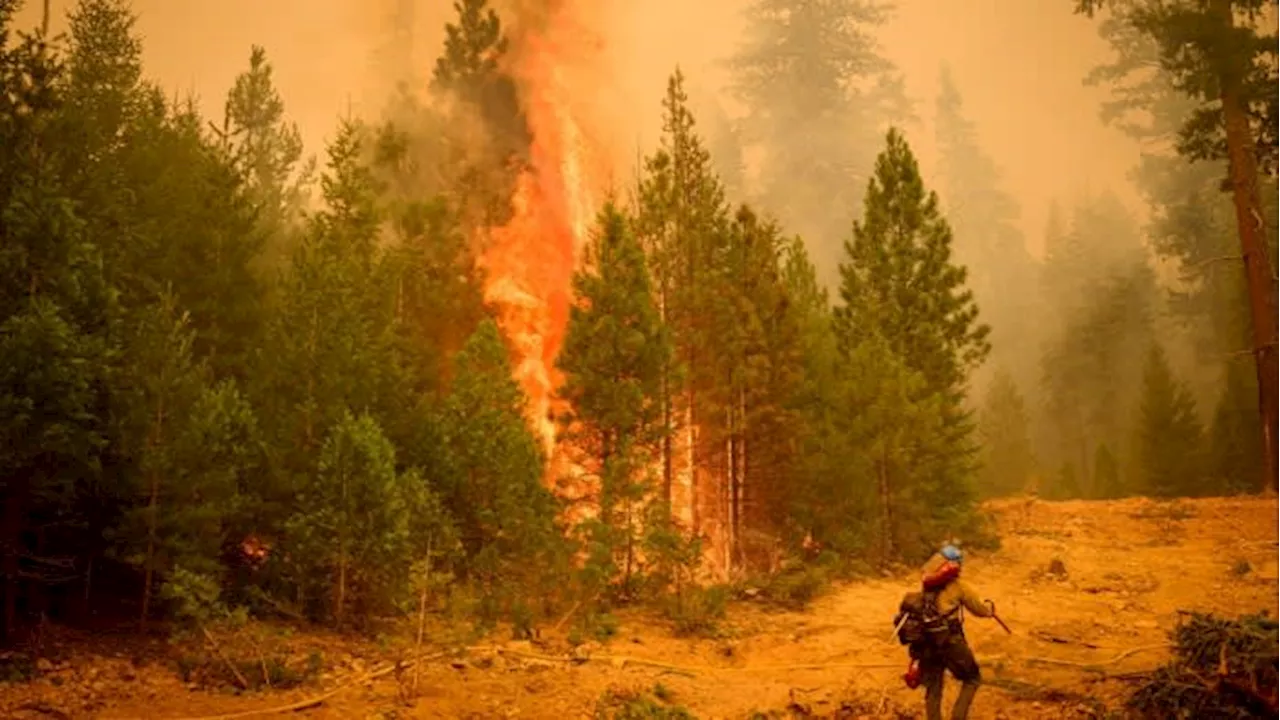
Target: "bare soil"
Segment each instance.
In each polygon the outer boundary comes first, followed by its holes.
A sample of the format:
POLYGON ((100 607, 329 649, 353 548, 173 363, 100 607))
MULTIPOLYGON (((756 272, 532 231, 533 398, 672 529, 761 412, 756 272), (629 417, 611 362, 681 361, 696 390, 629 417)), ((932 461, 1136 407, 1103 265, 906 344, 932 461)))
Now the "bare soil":
MULTIPOLYGON (((247 712, 247 717, 340 689, 321 703, 291 714, 319 718, 590 718, 605 692, 650 691, 659 683, 671 700, 701 718, 796 717, 922 717, 922 693, 904 687, 905 650, 890 639, 892 617, 901 596, 919 580, 915 574, 839 585, 802 612, 771 612, 749 603, 731 605, 723 638, 679 639, 659 620, 644 613, 622 614, 618 633, 607 645, 578 648, 575 663, 563 637, 548 637, 532 645, 493 638, 472 643, 489 648, 434 658, 420 664, 416 697, 408 698, 413 671, 390 672, 368 681, 358 679, 395 661, 395 650, 323 634, 260 636, 256 643, 288 645, 293 656, 323 657, 325 671, 300 687, 240 693, 208 691, 182 680, 172 662, 153 661, 158 649, 137 647, 127 639, 96 638, 78 642, 41 664, 40 676, 29 682, 0 685, 0 718, 200 718, 247 712)), ((1133 686, 1133 676, 1167 659, 1166 634, 1178 621, 1179 611, 1197 610, 1228 615, 1278 610, 1277 499, 1253 497, 1162 502, 1140 499, 1106 502, 1045 502, 1018 498, 991 504, 1004 540, 1000 551, 967 559, 966 579, 994 603, 1013 634, 988 621, 969 619, 966 632, 983 666, 985 682, 970 717, 1030 719, 1088 717, 1103 704, 1116 708, 1133 686)))

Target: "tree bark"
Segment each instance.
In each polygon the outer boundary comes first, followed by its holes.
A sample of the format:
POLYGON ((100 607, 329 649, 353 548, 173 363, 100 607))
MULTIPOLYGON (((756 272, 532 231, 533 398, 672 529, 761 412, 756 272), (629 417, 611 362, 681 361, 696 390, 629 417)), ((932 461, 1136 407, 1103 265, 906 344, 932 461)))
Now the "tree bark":
POLYGON ((742 386, 739 390, 739 412, 740 424, 737 455, 738 469, 738 481, 735 489, 734 506, 734 536, 735 542, 734 553, 740 566, 745 565, 743 554, 742 537, 743 520, 746 509, 746 492, 748 472, 747 459, 747 429, 746 388, 742 386))
POLYGON ((888 458, 887 450, 882 450, 880 459, 878 460, 879 490, 881 505, 882 539, 882 562, 887 562, 892 556, 894 549, 894 545, 892 537, 892 529, 893 523, 892 512, 891 493, 887 468, 888 458))
POLYGON ((726 457, 724 479, 722 490, 719 494, 722 510, 722 524, 724 539, 724 564, 727 574, 732 570, 733 520, 733 490, 736 479, 735 444, 733 410, 731 406, 728 411, 728 425, 729 431, 726 440, 726 457))
POLYGON ((341 628, 344 619, 347 588, 348 565, 349 561, 348 552, 348 536, 351 514, 348 505, 348 478, 345 466, 340 466, 341 517, 342 527, 340 531, 339 544, 338 571, 335 606, 335 622, 341 628))
MULTIPOLYGON (((1277 487, 1277 410, 1278 372, 1276 339, 1277 319, 1275 302, 1276 286, 1266 248, 1263 215, 1257 184, 1257 165, 1252 134, 1242 94, 1241 79, 1237 74, 1219 76, 1229 165, 1229 175, 1249 294, 1252 337, 1259 392, 1259 409, 1262 422, 1264 462, 1267 475, 1262 489, 1277 487)), ((1221 22, 1228 26, 1234 25, 1230 0, 1216 0, 1213 7, 1221 22)))
POLYGON ((428 537, 424 574, 420 595, 418 624, 415 647, 415 659, 410 690, 411 694, 416 696, 419 672, 421 664, 421 648, 425 633, 425 619, 427 602, 431 579, 432 552, 433 536, 428 537))
MULTIPOLYGON (((154 561, 157 530, 158 497, 160 480, 158 471, 153 467, 149 471, 148 534, 144 573, 144 579, 139 620, 139 632, 145 632, 149 613, 154 575, 154 561)), ((150 450, 155 451, 161 443, 165 413, 165 405, 163 395, 157 402, 155 424, 148 442, 150 450)))
POLYGON ((688 420, 687 435, 688 447, 687 452, 688 462, 691 521, 693 535, 697 536, 700 531, 700 521, 697 474, 696 434, 695 429, 695 394, 691 384, 688 394, 688 420))

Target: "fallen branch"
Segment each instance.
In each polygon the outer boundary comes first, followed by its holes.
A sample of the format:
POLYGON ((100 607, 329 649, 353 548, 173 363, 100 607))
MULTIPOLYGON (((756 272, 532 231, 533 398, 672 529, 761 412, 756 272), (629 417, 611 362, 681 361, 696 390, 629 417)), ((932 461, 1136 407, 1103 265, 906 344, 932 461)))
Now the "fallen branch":
POLYGON ((287 705, 261 710, 252 710, 220 715, 182 718, 176 720, 233 720, 293 712, 309 709, 320 705, 331 698, 353 687, 389 674, 399 669, 405 669, 419 662, 425 662, 449 655, 449 651, 441 652, 406 663, 398 663, 366 673, 351 681, 325 693, 287 705))
POLYGON ((1078 668, 1093 672, 1105 672, 1094 669, 1116 664, 1132 656, 1142 652, 1160 649, 1166 649, 1170 646, 1166 642, 1158 645, 1142 646, 1128 650, 1108 660, 1093 662, 1078 662, 1054 659, 1050 658, 1030 657, 1023 659, 1027 662, 1078 668))
POLYGON ((246 679, 238 669, 222 651, 216 640, 207 628, 201 625, 200 629, 216 655, 221 659, 224 664, 231 672, 242 689, 248 689, 249 685, 246 679))
POLYGON ((266 593, 259 588, 253 588, 252 592, 255 597, 270 605, 273 609, 281 615, 289 619, 294 620, 300 623, 308 623, 307 618, 266 593))
POLYGON ((1145 669, 1145 670, 1111 673, 1099 670, 1096 677, 1085 678, 1083 682, 1090 683, 1094 683, 1112 681, 1122 681, 1126 682, 1143 681, 1149 679, 1156 670, 1155 668, 1145 669))
POLYGON ((1092 649, 1104 649, 1100 646, 1084 641, 1053 635, 1043 631, 1033 631, 1032 635, 1036 638, 1048 642, 1058 644, 1078 645, 1092 649))

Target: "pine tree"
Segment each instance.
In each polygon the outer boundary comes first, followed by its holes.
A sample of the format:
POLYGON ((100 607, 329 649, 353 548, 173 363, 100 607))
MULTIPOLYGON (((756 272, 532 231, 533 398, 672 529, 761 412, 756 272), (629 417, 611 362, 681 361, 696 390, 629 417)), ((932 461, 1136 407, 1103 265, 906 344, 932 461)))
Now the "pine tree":
POLYGON ((405 371, 412 377, 416 391, 442 393, 452 372, 448 360, 461 348, 485 314, 481 272, 476 266, 473 248, 455 210, 444 195, 423 198, 420 182, 414 171, 410 134, 388 125, 380 129, 374 150, 373 167, 382 186, 381 200, 394 241, 387 255, 386 271, 395 289, 394 312, 396 321, 398 346, 404 355, 405 371))
POLYGON ((1141 410, 1140 453, 1145 485, 1150 493, 1160 496, 1192 496, 1204 494, 1202 443, 1202 428, 1190 390, 1174 377, 1162 347, 1153 343, 1148 352, 1143 378, 1143 392, 1141 410))
POLYGON ((665 441, 663 449, 663 497, 671 501, 675 471, 675 433, 682 433, 689 449, 693 527, 696 533, 700 519, 695 469, 701 466, 699 443, 693 432, 700 423, 701 404, 700 391, 706 387, 706 378, 697 376, 707 358, 708 332, 705 299, 715 292, 708 281, 717 252, 723 245, 727 215, 723 188, 711 169, 710 158, 695 130, 695 124, 683 86, 683 75, 678 68, 669 80, 664 101, 663 134, 660 149, 646 159, 639 192, 636 231, 649 256, 659 310, 664 324, 671 328, 676 349, 674 361, 664 374, 662 397, 665 441))
POLYGON ((456 0, 457 22, 446 25, 444 55, 436 61, 431 84, 434 93, 448 95, 460 102, 466 113, 452 117, 454 122, 475 123, 477 118, 484 131, 486 149, 477 154, 475 140, 464 135, 457 138, 455 149, 465 155, 457 180, 463 216, 467 222, 492 227, 502 225, 510 215, 510 199, 518 173, 527 165, 532 136, 522 109, 515 81, 503 68, 502 59, 510 50, 499 16, 486 0, 456 0))
MULTIPOLYGON (((1274 175, 1277 159, 1277 98, 1276 35, 1265 31, 1264 15, 1275 4, 1261 0, 1211 0, 1207 2, 1136 2, 1119 6, 1122 20, 1159 48, 1159 68, 1168 74, 1170 83, 1196 104, 1178 131, 1178 153, 1192 159, 1227 159, 1228 179, 1247 282, 1251 322, 1251 343, 1256 362, 1260 415, 1264 430, 1264 458, 1271 488, 1280 483, 1276 446, 1280 425, 1277 382, 1277 328, 1276 252, 1269 249, 1265 229, 1266 207, 1261 200, 1259 177, 1264 172, 1274 175)), ((1106 4, 1101 0, 1075 0, 1076 11, 1090 16, 1106 4)))
POLYGON ((541 446, 529 429, 525 417, 526 400, 512 376, 508 355, 494 320, 484 320, 456 358, 456 375, 441 411, 442 447, 448 451, 448 474, 440 480, 440 493, 456 522, 469 573, 490 602, 510 602, 515 588, 534 593, 549 591, 544 584, 563 547, 556 527, 557 501, 542 483, 544 461, 541 446))
POLYGON ((862 203, 861 191, 869 177, 879 142, 888 126, 909 120, 907 103, 895 70, 876 45, 873 32, 888 19, 888 6, 882 3, 814 0, 754 0, 747 11, 747 39, 732 60, 734 93, 750 111, 744 122, 744 144, 764 151, 760 197, 783 222, 806 238, 825 285, 832 285, 842 240, 854 209, 862 203))
POLYGON ((240 173, 257 215, 258 230, 265 238, 267 246, 261 262, 264 268, 271 270, 286 266, 297 241, 296 234, 307 199, 314 163, 302 164, 303 145, 297 126, 286 119, 283 101, 275 85, 272 66, 263 47, 255 46, 251 50, 249 68, 238 76, 227 97, 223 124, 217 139, 233 165, 240 173))
MULTIPOLYGON (((841 305, 836 312, 836 331, 842 352, 851 359, 859 353, 872 353, 866 361, 871 368, 885 352, 897 360, 900 378, 890 383, 889 398, 905 396, 901 412, 931 404, 939 415, 937 427, 910 457, 911 468, 905 474, 925 483, 915 497, 932 496, 926 517, 938 522, 963 523, 974 502, 969 485, 974 449, 972 423, 963 407, 967 372, 982 362, 989 351, 987 327, 977 321, 977 307, 965 285, 966 271, 950 262, 951 230, 939 211, 937 195, 926 191, 913 155, 898 131, 889 131, 886 149, 876 161, 876 172, 867 189, 863 220, 854 223, 852 238, 846 242, 846 262, 841 265, 841 305)), ((893 507, 892 499, 900 490, 893 485, 909 479, 885 474, 897 453, 896 442, 880 446, 880 506, 893 507)), ((886 552, 898 552, 906 538, 886 520, 886 552)), ((926 539, 914 533, 911 541, 926 539)))
POLYGON ((113 384, 118 390, 113 400, 118 418, 113 438, 136 470, 133 497, 118 525, 111 531, 123 559, 143 570, 140 621, 144 626, 149 619, 155 584, 177 568, 216 577, 225 534, 232 522, 241 489, 247 486, 258 457, 255 424, 251 410, 230 383, 211 385, 209 370, 193 354, 194 335, 184 315, 179 315, 173 295, 164 295, 155 306, 141 310, 129 323, 132 333, 126 338, 122 363, 113 384))
POLYGON ((951 229, 939 211, 937 195, 926 191, 915 159, 902 136, 894 129, 887 136, 887 148, 876 161, 876 172, 868 187, 863 220, 854 223, 853 238, 846 242, 846 261, 841 267, 841 306, 837 313, 837 331, 847 344, 860 333, 878 332, 905 361, 925 378, 928 392, 949 395, 952 402, 958 399, 968 370, 982 362, 989 351, 987 327, 977 321, 978 309, 965 285, 967 272, 951 262, 951 229))
POLYGON ((1265 468, 1260 460, 1261 450, 1261 434, 1258 427, 1255 378, 1248 368, 1238 361, 1228 366, 1224 386, 1213 417, 1209 435, 1209 470, 1214 487, 1226 492, 1247 492, 1261 486, 1265 468))
POLYGON ((1094 457, 1100 444, 1107 444, 1124 468, 1133 457, 1131 419, 1136 417, 1144 349, 1154 336, 1154 326, 1161 300, 1153 269, 1148 265, 1136 227, 1115 198, 1105 195, 1081 203, 1074 211, 1069 228, 1049 238, 1043 278, 1045 306, 1059 309, 1061 329, 1045 343, 1041 365, 1046 431, 1041 450, 1054 466, 1073 465, 1072 482, 1091 498, 1101 491, 1094 477, 1094 457))
POLYGON ((397 388, 399 377, 391 349, 391 291, 384 279, 376 237, 382 217, 377 206, 378 188, 362 158, 368 140, 362 127, 345 122, 329 150, 329 168, 321 183, 327 207, 313 218, 302 245, 295 254, 270 331, 275 351, 262 357, 261 379, 255 393, 264 415, 272 420, 266 430, 273 449, 275 480, 263 503, 288 502, 293 484, 313 469, 316 456, 329 430, 348 412, 384 418, 402 401, 397 388))
POLYGON ((713 455, 724 469, 725 483, 723 502, 729 534, 726 545, 730 567, 744 562, 752 552, 747 539, 777 528, 769 508, 784 506, 786 478, 798 468, 793 445, 800 439, 793 402, 800 391, 803 333, 803 318, 792 309, 781 263, 786 248, 776 223, 759 218, 751 208, 742 205, 732 221, 716 281, 719 320, 713 365, 720 380, 712 387, 716 447, 724 450, 713 455))
POLYGON ((861 549, 885 563, 901 558, 917 560, 922 552, 948 533, 959 534, 971 524, 966 516, 973 504, 973 494, 963 476, 940 482, 940 472, 946 472, 938 461, 937 439, 944 431, 943 395, 928 392, 924 377, 908 365, 887 340, 873 330, 855 339, 847 351, 846 384, 841 404, 848 419, 839 425, 852 440, 864 462, 843 471, 845 482, 862 481, 847 490, 855 497, 862 496, 862 518, 877 530, 861 549))
POLYGON ((87 333, 52 298, 34 297, 27 306, 0 321, 0 452, 0 469, 5 475, 0 490, 4 505, 0 550, 3 554, 4 602, 0 641, 14 640, 18 624, 20 556, 31 551, 23 534, 26 529, 69 516, 76 491, 100 478, 98 471, 107 435, 100 393, 102 342, 87 333))
MULTIPOLYGON (((1110 86, 1113 99, 1104 105, 1103 118, 1131 136, 1153 146, 1162 145, 1170 148, 1167 152, 1146 151, 1135 171, 1135 181, 1151 207, 1151 220, 1146 229, 1156 254, 1177 261, 1183 282, 1170 293, 1170 310, 1192 323, 1199 360, 1224 379, 1221 397, 1256 395, 1257 378, 1242 378, 1231 361, 1223 362, 1251 344, 1250 311, 1246 273, 1237 259, 1239 245, 1231 196, 1222 192, 1221 179, 1229 173, 1226 159, 1189 157, 1177 152, 1179 137, 1188 129, 1186 121, 1202 109, 1196 99, 1185 94, 1174 69, 1162 67, 1160 40, 1148 31, 1152 28, 1127 12, 1114 12, 1099 24, 1099 33, 1116 52, 1112 62, 1095 68, 1086 81, 1110 86)), ((1255 409, 1253 421, 1230 412, 1243 446, 1257 447, 1256 470, 1247 470, 1248 462, 1234 467, 1265 486, 1261 419, 1255 409)), ((1259 174, 1271 258, 1276 258, 1277 216, 1273 202, 1275 180, 1264 168, 1259 174)), ((1268 143, 1265 119, 1253 124, 1262 144, 1268 143)), ((1233 488, 1239 479, 1228 481, 1233 488)))
POLYGON ((332 428, 320 451, 316 471, 298 490, 298 511, 287 523, 288 543, 295 567, 296 582, 311 593, 309 600, 341 626, 355 608, 367 612, 387 609, 402 584, 411 558, 409 513, 415 493, 421 491, 421 481, 414 473, 396 473, 394 449, 372 417, 346 412, 332 428))
POLYGON ((141 102, 130 130, 131 143, 116 161, 130 190, 124 222, 132 241, 117 257, 120 263, 115 269, 126 292, 125 305, 149 304, 156 294, 171 286, 196 333, 192 352, 208 361, 217 377, 233 377, 242 382, 249 378, 251 357, 259 339, 263 283, 253 269, 264 246, 265 237, 255 224, 256 212, 243 191, 241 177, 228 158, 216 150, 201 129, 201 120, 193 105, 171 107, 154 88, 140 93, 141 102))
POLYGON ((556 364, 566 377, 560 393, 574 410, 561 420, 564 440, 588 457, 583 465, 599 480, 598 517, 619 540, 624 587, 630 586, 636 561, 637 542, 644 501, 651 495, 650 462, 659 458, 662 434, 661 395, 663 372, 670 364, 671 347, 668 332, 661 322, 650 288, 650 281, 643 251, 629 229, 627 220, 611 202, 598 215, 597 226, 585 262, 592 270, 576 273, 573 287, 578 304, 571 309, 566 339, 556 364))
POLYGON ((831 547, 856 550, 850 542, 841 542, 850 534, 854 495, 846 487, 851 470, 861 462, 847 435, 837 426, 844 418, 845 409, 842 403, 845 380, 833 326, 833 317, 826 291, 820 284, 803 242, 798 236, 787 243, 781 265, 789 302, 800 329, 801 362, 800 384, 789 406, 797 417, 800 458, 785 488, 786 501, 776 508, 784 514, 783 528, 789 547, 801 547, 806 537, 831 547))
MULTIPOLYGON (((10 35, 15 3, 0 1, 0 479, 0 502, 5 510, 0 520, 0 572, 4 577, 0 643, 16 640, 21 605, 41 611, 40 574, 22 580, 21 556, 52 551, 32 528, 58 523, 89 525, 88 537, 103 528, 99 518, 86 516, 78 499, 85 489, 103 482, 102 464, 107 438, 104 384, 110 347, 103 335, 114 308, 98 248, 88 239, 58 155, 53 150, 65 142, 74 153, 75 136, 64 133, 66 67, 41 37, 10 35)), ((96 545, 88 540, 68 554, 84 557, 96 545)))
POLYGON ((1029 420, 1024 401, 1013 379, 1007 372, 999 370, 987 390, 980 417, 979 429, 983 447, 982 464, 979 481, 982 494, 989 496, 998 496, 1016 494, 1026 490, 1035 468, 1035 459, 1029 436, 1029 420))

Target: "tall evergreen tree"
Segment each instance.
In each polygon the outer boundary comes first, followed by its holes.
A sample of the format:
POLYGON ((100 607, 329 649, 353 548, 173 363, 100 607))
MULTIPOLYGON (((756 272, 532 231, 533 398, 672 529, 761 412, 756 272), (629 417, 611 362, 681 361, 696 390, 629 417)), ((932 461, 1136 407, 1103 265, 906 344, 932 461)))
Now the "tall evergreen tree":
POLYGON ((565 440, 586 456, 584 464, 599 482, 598 517, 617 542, 624 587, 629 586, 635 566, 638 534, 645 500, 651 495, 651 462, 659 457, 663 429, 661 399, 663 372, 670 366, 671 346, 668 330, 662 325, 650 287, 650 279, 642 248, 629 229, 627 220, 611 202, 598 215, 597 228, 584 262, 592 269, 575 274, 574 291, 579 304, 572 308, 563 349, 556 363, 565 376, 561 394, 573 411, 561 420, 565 440))
MULTIPOLYGON (((964 407, 967 373, 983 361, 989 351, 988 328, 977 320, 978 309, 965 285, 966 271, 951 262, 951 228, 939 212, 937 195, 926 190, 915 159, 899 132, 890 130, 886 148, 876 162, 876 172, 867 189, 863 220, 854 223, 852 238, 846 242, 846 261, 841 267, 841 304, 836 311, 836 330, 843 352, 849 357, 868 352, 877 357, 876 342, 902 365, 898 387, 890 396, 904 395, 911 405, 934 403, 940 416, 936 432, 910 457, 921 484, 914 496, 930 498, 929 514, 938 521, 961 522, 972 507, 973 425, 964 407)), ((882 477, 880 501, 887 508, 898 491, 892 484, 908 479, 882 477)), ((891 462, 881 460, 882 472, 891 462)))
MULTIPOLYGON (((16 640, 22 604, 30 611, 41 612, 41 573, 22 558, 51 551, 35 528, 89 524, 89 536, 103 528, 100 517, 87 517, 78 499, 87 489, 103 483, 102 461, 107 452, 106 366, 111 348, 106 335, 116 304, 104 271, 101 253, 76 210, 76 195, 65 171, 64 154, 78 155, 78 135, 67 133, 69 68, 41 36, 13 35, 11 22, 18 3, 0 1, 0 419, 0 501, 4 509, 0 522, 0 573, 3 577, 0 643, 16 640)), ((77 557, 84 557, 93 540, 71 546, 77 557)))
POLYGON ((709 281, 718 251, 723 247, 727 214, 723 189, 711 166, 710 157, 695 129, 695 124, 683 86, 683 75, 678 68, 669 80, 664 101, 663 133, 659 150, 647 158, 639 192, 636 231, 650 259, 659 310, 664 324, 671 328, 676 350, 673 363, 664 372, 663 389, 664 444, 663 451, 663 495, 670 501, 676 468, 674 434, 681 431, 690 453, 688 465, 692 480, 693 522, 695 532, 699 524, 695 468, 699 467, 699 440, 692 434, 700 422, 701 390, 706 388, 706 378, 694 375, 705 367, 709 332, 705 301, 714 291, 709 281))
POLYGON ((1153 270, 1148 266, 1136 226, 1114 197, 1104 195, 1077 205, 1068 228, 1050 238, 1046 251, 1044 286, 1046 305, 1059 311, 1060 330, 1045 343, 1041 365, 1041 384, 1048 433, 1041 448, 1053 466, 1072 465, 1072 482, 1091 498, 1102 492, 1094 477, 1095 455, 1104 443, 1117 456, 1120 468, 1127 468, 1133 458, 1130 419, 1136 415, 1144 349, 1153 339, 1161 299, 1153 270))
POLYGON ((441 426, 448 459, 448 472, 439 485, 442 497, 455 519, 470 574, 489 599, 495 602, 511 602, 513 589, 536 592, 550 588, 540 586, 562 547, 556 526, 557 500, 542 483, 544 462, 541 446, 528 427, 525 417, 526 400, 513 378, 507 352, 494 320, 483 321, 456 359, 456 374, 441 411, 441 426))
POLYGON ((793 445, 799 438, 793 401, 800 391, 803 332, 802 316, 792 310, 782 264, 786 248, 777 223, 758 217, 752 209, 743 205, 735 214, 718 267, 716 305, 707 309, 718 316, 714 359, 710 363, 718 380, 712 385, 710 396, 714 410, 708 419, 714 428, 711 459, 719 465, 725 481, 722 504, 727 535, 728 566, 740 565, 757 555, 749 540, 776 528, 768 507, 785 505, 785 478, 798 467, 793 445))
POLYGON ((1194 400, 1185 384, 1174 378, 1163 349, 1156 343, 1149 349, 1143 376, 1143 393, 1141 409, 1140 452, 1145 484, 1149 493, 1161 496, 1192 496, 1205 494, 1202 431, 1194 400))
MULTIPOLYGON (((1241 264, 1231 196, 1222 192, 1221 179, 1229 173, 1225 159, 1177 153, 1178 139, 1191 129, 1186 122, 1198 112, 1198 102, 1180 87, 1177 75, 1161 65, 1161 44, 1136 17, 1123 10, 1112 14, 1099 24, 1099 32, 1115 51, 1113 60, 1092 70, 1086 82, 1111 86, 1112 99, 1103 105, 1103 118, 1136 139, 1166 151, 1155 149, 1145 152, 1135 172, 1135 181, 1151 207, 1151 220, 1146 229, 1155 252, 1178 263, 1182 282, 1170 290, 1170 309, 1193 324, 1199 361, 1221 380, 1220 393, 1223 398, 1257 395, 1257 378, 1241 378, 1229 358, 1252 344, 1247 277, 1241 264)), ((1245 445, 1258 448, 1252 466, 1236 464, 1233 471, 1252 479, 1256 487, 1263 486, 1266 470, 1261 442, 1263 425, 1257 416, 1250 430, 1248 417, 1232 415, 1238 432, 1254 435, 1256 441, 1242 441, 1245 445)), ((1258 172, 1271 259, 1276 257, 1277 219, 1274 175, 1264 168, 1258 172)), ((1225 442, 1222 453, 1234 454, 1226 435, 1213 435, 1213 442, 1225 442)), ((1261 142, 1265 144, 1266 127, 1255 123, 1261 142)))
MULTIPOLYGON (((1137 36, 1158 46, 1159 68, 1166 73, 1171 84, 1195 103, 1193 111, 1183 120, 1178 132, 1178 151, 1187 158, 1227 160, 1228 182, 1234 204, 1236 229, 1248 287, 1252 352, 1255 356, 1268 483, 1274 489, 1280 481, 1277 465, 1277 444, 1280 433, 1280 400, 1277 337, 1276 251, 1268 247, 1266 210, 1260 191, 1260 171, 1274 176, 1277 159, 1277 123, 1278 109, 1276 36, 1262 16, 1276 7, 1272 0, 1187 0, 1175 2, 1137 1, 1110 5, 1137 36)), ((1108 3, 1102 0, 1075 0, 1076 12, 1091 15, 1108 3)))
POLYGON ((249 68, 238 76, 227 96, 222 128, 218 133, 218 141, 243 178, 245 190, 256 212, 258 229, 264 236, 266 247, 262 258, 265 269, 275 270, 286 266, 296 243, 298 226, 307 203, 309 186, 314 168, 314 159, 304 165, 302 140, 297 126, 286 119, 283 101, 275 85, 272 66, 263 47, 255 46, 251 50, 249 68))
POLYGON ((851 210, 858 207, 883 133, 890 125, 908 122, 910 110, 895 70, 878 48, 873 33, 888 19, 888 5, 878 2, 810 0, 754 0, 746 9, 747 39, 732 60, 734 92, 750 111, 743 124, 745 145, 764 150, 759 197, 785 224, 805 237, 825 284, 834 285, 841 240, 851 218, 851 210))
POLYGON ((518 173, 527 165, 531 136, 514 81, 502 65, 502 59, 510 50, 499 16, 486 0, 456 0, 457 22, 446 25, 444 55, 436 61, 431 83, 433 92, 451 97, 462 108, 453 121, 482 128, 483 140, 461 134, 454 138, 453 151, 463 156, 456 180, 458 194, 465 222, 491 227, 503 224, 510 215, 510 199, 518 173), (477 154, 476 147, 486 148, 477 154))
POLYGON ((967 371, 982 362, 989 351, 988 327, 978 321, 978 309, 966 285, 967 271, 951 261, 952 234, 947 220, 941 215, 937 195, 926 190, 915 159, 900 132, 892 129, 887 136, 887 146, 876 162, 876 173, 868 185, 863 219, 854 223, 852 240, 846 242, 846 261, 841 267, 841 306, 837 312, 837 328, 846 344, 863 332, 878 332, 905 361, 925 378, 928 392, 950 395, 949 401, 956 402, 963 391, 967 371))
POLYGON ((853 550, 850 517, 855 517, 854 494, 849 491, 849 469, 857 459, 856 449, 837 425, 846 417, 842 401, 844 381, 831 309, 826 290, 822 287, 802 241, 797 236, 786 245, 781 265, 790 305, 799 325, 802 352, 800 382, 790 406, 798 420, 800 459, 786 486, 786 502, 775 506, 784 519, 785 538, 792 547, 800 547, 807 537, 829 546, 853 550))
POLYGON ((313 470, 315 458, 331 428, 348 412, 382 417, 398 399, 396 366, 390 351, 391 294, 383 279, 376 242, 381 217, 377 205, 377 186, 363 160, 367 137, 364 127, 345 122, 329 150, 329 168, 321 182, 327 207, 314 217, 292 264, 271 329, 275 352, 263 355, 258 402, 271 421, 266 429, 273 449, 273 466, 278 483, 262 502, 289 501, 292 485, 313 470))
POLYGON ((219 579, 219 561, 240 497, 257 460, 256 433, 252 411, 230 383, 212 385, 208 369, 193 356, 193 334, 184 316, 178 316, 174 296, 166 295, 153 307, 142 310, 130 324, 133 331, 125 341, 124 356, 115 385, 119 390, 114 400, 118 418, 114 440, 137 469, 132 501, 112 533, 125 560, 143 570, 140 621, 144 626, 149 619, 156 582, 179 568, 219 579))
POLYGON ((1002 369, 996 373, 987 391, 980 416, 979 430, 982 441, 982 467, 979 478, 979 486, 982 493, 988 496, 999 496, 1019 493, 1027 489, 1035 469, 1035 459, 1030 439, 1029 416, 1022 396, 1012 377, 1002 369))
POLYGON ((389 125, 380 129, 374 150, 373 167, 382 185, 381 202, 394 242, 387 253, 388 271, 395 288, 394 308, 399 344, 417 389, 443 393, 451 373, 449 360, 463 345, 485 315, 481 272, 475 261, 474 251, 456 210, 444 194, 425 197, 416 170, 410 133, 389 125))
POLYGON ((381 433, 376 421, 367 415, 355 416, 345 410, 338 422, 334 424, 320 450, 315 472, 299 487, 298 510, 288 521, 287 536, 299 587, 306 589, 309 610, 329 616, 340 626, 347 621, 353 609, 364 610, 363 616, 392 607, 387 600, 394 600, 397 579, 403 579, 410 560, 409 510, 416 504, 412 498, 422 490, 421 481, 414 473, 396 473, 394 447, 381 433))

